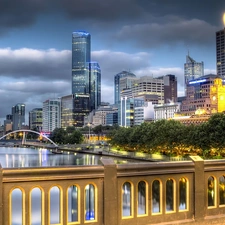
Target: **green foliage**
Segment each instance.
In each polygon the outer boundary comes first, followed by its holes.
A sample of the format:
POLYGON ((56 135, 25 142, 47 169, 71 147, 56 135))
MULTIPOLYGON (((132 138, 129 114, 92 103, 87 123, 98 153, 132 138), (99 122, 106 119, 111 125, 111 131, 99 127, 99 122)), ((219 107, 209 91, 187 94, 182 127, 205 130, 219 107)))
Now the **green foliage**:
POLYGON ((127 128, 121 127, 111 130, 108 136, 111 140, 111 144, 121 149, 136 150, 144 152, 153 153, 160 152, 164 154, 171 155, 186 155, 191 154, 200 155, 207 158, 217 155, 219 159, 221 155, 225 156, 225 114, 221 113, 213 114, 208 121, 199 125, 192 125, 186 126, 182 124, 178 121, 172 120, 160 120, 155 122, 149 123, 144 123, 139 126, 131 127, 127 128))
POLYGON ((67 127, 69 128, 65 130, 62 128, 56 128, 52 133, 50 138, 55 142, 61 144, 78 144, 82 143, 83 139, 83 137, 82 133, 78 130, 72 127, 67 127))

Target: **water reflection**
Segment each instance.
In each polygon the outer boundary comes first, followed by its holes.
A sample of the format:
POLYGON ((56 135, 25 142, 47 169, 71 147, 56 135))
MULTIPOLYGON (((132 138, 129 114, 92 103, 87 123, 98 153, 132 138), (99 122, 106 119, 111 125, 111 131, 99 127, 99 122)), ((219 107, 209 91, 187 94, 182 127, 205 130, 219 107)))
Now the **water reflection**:
POLYGON ((22 225, 23 223, 22 211, 23 207, 23 196, 22 191, 18 188, 17 188, 13 190, 11 194, 11 225, 22 225))
POLYGON ((42 217, 41 200, 41 190, 38 188, 34 188, 31 192, 31 225, 41 225, 42 223, 42 217))
MULTIPOLYGON (((45 149, 23 148, 4 147, 0 147, 0 163, 3 168, 9 168, 32 167, 45 167, 58 166, 81 165, 101 165, 100 160, 101 156, 97 155, 77 153, 71 153, 69 154, 66 152, 62 154, 54 154, 49 150, 45 149)), ((118 158, 109 157, 113 159, 116 164, 127 163, 132 162, 141 163, 137 160, 126 160, 118 158)))
POLYGON ((32 167, 48 167, 52 166, 75 165, 96 165, 100 164, 99 160, 100 156, 96 155, 86 154, 81 154, 77 153, 73 154, 66 154, 68 153, 62 154, 55 154, 50 151, 46 149, 42 149, 20 148, 15 148, 1 147, 0 150, 0 163, 3 168, 9 168, 32 167))

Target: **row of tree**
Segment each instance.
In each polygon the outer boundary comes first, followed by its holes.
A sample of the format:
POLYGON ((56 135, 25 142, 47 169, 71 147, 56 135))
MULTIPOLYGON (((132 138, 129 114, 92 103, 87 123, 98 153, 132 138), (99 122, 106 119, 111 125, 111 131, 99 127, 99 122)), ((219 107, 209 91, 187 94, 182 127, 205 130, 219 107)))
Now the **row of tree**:
POLYGON ((121 127, 115 130, 115 129, 110 132, 109 136, 111 140, 111 144, 115 146, 119 149, 132 150, 132 151, 136 150, 148 153, 154 153, 158 152, 169 155, 177 155, 196 154, 200 155, 204 157, 217 156, 223 156, 225 151, 225 114, 221 113, 213 114, 208 121, 199 125, 192 125, 186 126, 179 122, 174 120, 160 120, 155 122, 149 123, 144 123, 139 126, 132 127, 128 128, 121 127))
POLYGON ((72 127, 67 127, 67 129, 65 130, 62 128, 58 128, 54 129, 54 130, 51 134, 50 139, 54 141, 55 143, 62 144, 78 144, 82 143, 84 139, 83 135, 80 130, 76 129, 75 127, 71 126, 72 127))

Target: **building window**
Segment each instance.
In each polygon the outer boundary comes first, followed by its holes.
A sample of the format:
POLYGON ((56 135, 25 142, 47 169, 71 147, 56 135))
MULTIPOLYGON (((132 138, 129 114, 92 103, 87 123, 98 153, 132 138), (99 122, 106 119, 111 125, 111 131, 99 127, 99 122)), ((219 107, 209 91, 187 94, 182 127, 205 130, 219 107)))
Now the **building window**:
POLYGON ((95 213, 96 215, 95 204, 96 198, 95 193, 95 189, 94 185, 90 184, 88 184, 85 188, 85 219, 88 220, 95 220, 96 216, 95 213))
POLYGON ((179 181, 179 210, 187 210, 187 199, 188 189, 188 185, 187 187, 188 183, 187 180, 185 178, 181 178, 179 181))
POLYGON ((208 179, 208 207, 216 206, 215 205, 215 180, 213 176, 210 176, 208 179))
POLYGON ((225 176, 221 176, 219 179, 219 196, 220 194, 219 199, 219 204, 221 205, 225 205, 225 176))
POLYGON ((16 188, 11 192, 10 207, 11 205, 10 216, 10 225, 14 225, 14 224, 18 225, 22 225, 24 224, 23 221, 24 216, 23 213, 24 206, 23 195, 22 191, 18 188, 16 188))
POLYGON ((138 215, 145 215, 147 211, 146 208, 147 204, 146 204, 147 199, 146 182, 144 181, 140 181, 138 184, 138 215))
POLYGON ((60 199, 60 191, 59 187, 55 186, 50 189, 50 224, 59 224, 60 222, 60 204, 61 206, 60 199))
POLYGON ((154 180, 152 184, 152 213, 160 213, 161 211, 161 188, 160 181, 158 180, 154 180))
POLYGON ((39 187, 38 189, 37 187, 35 188, 33 188, 30 194, 31 204, 30 202, 31 208, 30 207, 31 220, 31 225, 41 225, 42 223, 42 218, 43 220, 42 213, 42 192, 39 187))
POLYGON ((68 200, 68 222, 77 222, 78 220, 78 187, 74 185, 73 185, 68 188, 67 196, 68 200))
POLYGON ((175 199, 174 196, 174 180, 172 179, 168 179, 166 182, 166 211, 169 212, 174 211, 175 207, 174 200, 175 199))
POLYGON ((123 206, 122 211, 122 216, 124 217, 128 217, 132 215, 131 206, 131 183, 127 182, 126 181, 123 185, 122 196, 122 202, 123 206))

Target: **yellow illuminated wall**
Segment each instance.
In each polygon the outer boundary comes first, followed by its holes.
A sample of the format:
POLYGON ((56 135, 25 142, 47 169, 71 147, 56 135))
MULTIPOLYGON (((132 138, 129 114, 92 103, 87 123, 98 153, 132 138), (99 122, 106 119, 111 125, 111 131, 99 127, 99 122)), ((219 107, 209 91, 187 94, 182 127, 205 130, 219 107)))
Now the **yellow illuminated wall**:
POLYGON ((222 79, 221 78, 217 78, 214 80, 214 84, 215 85, 211 86, 210 91, 211 109, 211 113, 214 113, 221 112, 225 111, 225 87, 222 83, 222 79))

